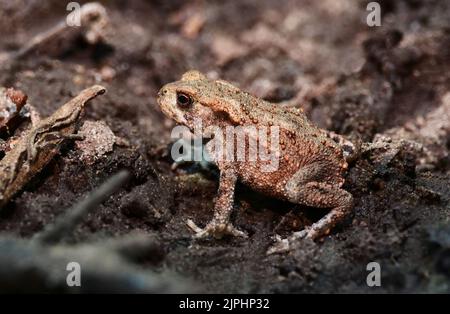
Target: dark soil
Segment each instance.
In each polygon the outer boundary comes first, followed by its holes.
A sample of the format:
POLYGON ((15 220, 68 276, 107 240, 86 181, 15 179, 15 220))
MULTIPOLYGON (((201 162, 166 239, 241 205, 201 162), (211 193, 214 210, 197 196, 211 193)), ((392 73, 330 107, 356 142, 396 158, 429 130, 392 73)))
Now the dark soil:
MULTIPOLYGON (((92 101, 86 108, 85 120, 103 120, 117 136, 127 141, 130 145, 115 145, 114 150, 92 163, 86 163, 75 144, 69 142, 60 153, 1 213, 0 231, 26 239, 40 231, 84 195, 120 169, 128 169, 134 176, 127 186, 86 217, 69 242, 75 243, 125 235, 135 231, 150 234, 160 241, 165 251, 157 260, 142 261, 142 267, 158 271, 168 269, 197 282, 203 291, 223 293, 372 292, 450 292, 450 120, 450 3, 444 0, 382 1, 382 27, 367 27, 366 22, 366 1, 249 0, 241 1, 118 1, 105 3, 111 23, 105 42, 91 46, 78 37, 67 48, 55 53, 34 53, 0 70, 0 86, 15 87, 28 95, 28 100, 43 116, 47 116, 83 89, 93 84, 106 86, 108 93, 92 101), (265 256, 275 234, 285 236, 320 218, 326 212, 270 199, 239 185, 233 218, 236 226, 250 235, 249 239, 228 238, 194 241, 185 221, 189 218, 203 226, 211 217, 218 180, 215 172, 197 172, 194 166, 171 171, 170 134, 173 123, 164 118, 156 103, 155 94, 163 84, 178 79, 187 69, 197 69, 211 76, 233 81, 243 89, 273 102, 287 102, 303 107, 310 118, 322 127, 367 143, 375 143, 350 165, 345 187, 355 198, 354 213, 328 236, 318 242, 300 241, 290 253, 265 256), (368 287, 366 265, 373 260, 381 265, 382 287, 368 287), (421 149, 399 144, 402 139, 420 143, 421 149), (113 68, 114 76, 106 75, 113 68)), ((10 52, 18 49, 40 32, 47 30, 66 17, 65 4, 60 1, 0 2, 0 52, 10 52)))

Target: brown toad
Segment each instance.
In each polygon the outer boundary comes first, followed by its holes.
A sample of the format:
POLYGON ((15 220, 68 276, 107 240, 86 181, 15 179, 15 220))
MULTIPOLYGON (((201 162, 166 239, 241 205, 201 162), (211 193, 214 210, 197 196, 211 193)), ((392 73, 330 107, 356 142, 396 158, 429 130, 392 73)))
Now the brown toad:
MULTIPOLYGON (((162 87, 158 94, 158 102, 164 114, 178 123, 186 126, 191 130, 197 128, 200 120, 202 129, 213 127, 224 129, 231 126, 247 126, 266 127, 267 131, 278 127, 279 152, 276 156, 280 159, 274 171, 261 171, 261 164, 265 162, 261 160, 224 159, 213 157, 220 171, 220 180, 218 194, 215 204, 214 216, 204 229, 200 229, 192 222, 187 223, 197 232, 196 237, 212 235, 218 237, 227 234, 246 237, 245 233, 235 228, 230 221, 230 216, 233 206, 235 185, 238 180, 255 190, 279 199, 318 208, 330 208, 330 213, 306 229, 296 233, 287 240, 281 240, 272 252, 288 248, 290 240, 306 237, 314 239, 325 235, 351 211, 353 198, 351 194, 341 188, 344 182, 343 175, 348 165, 341 145, 336 142, 336 137, 342 144, 343 138, 314 126, 299 109, 269 103, 240 90, 226 81, 208 79, 198 71, 189 71, 183 75, 180 81, 170 83, 162 87)), ((212 151, 211 140, 206 146, 206 151, 212 151)), ((355 148, 350 143, 349 148, 355 148)))

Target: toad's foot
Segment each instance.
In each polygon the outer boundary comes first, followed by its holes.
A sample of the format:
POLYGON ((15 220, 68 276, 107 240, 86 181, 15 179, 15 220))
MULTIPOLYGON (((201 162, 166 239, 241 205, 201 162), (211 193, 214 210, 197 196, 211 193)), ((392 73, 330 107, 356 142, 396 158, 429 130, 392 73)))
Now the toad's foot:
POLYGON ((311 228, 308 227, 303 230, 294 233, 289 237, 285 239, 282 238, 278 235, 275 236, 276 243, 268 249, 266 253, 267 255, 283 253, 290 251, 294 242, 305 238, 314 239, 315 235, 312 231, 311 228))
POLYGON ((221 238, 225 235, 229 235, 246 238, 248 237, 246 233, 237 229, 230 223, 223 223, 213 220, 207 224, 207 226, 203 229, 197 226, 192 220, 188 219, 187 224, 195 233, 194 238, 198 239, 207 237, 212 236, 215 238, 221 238))

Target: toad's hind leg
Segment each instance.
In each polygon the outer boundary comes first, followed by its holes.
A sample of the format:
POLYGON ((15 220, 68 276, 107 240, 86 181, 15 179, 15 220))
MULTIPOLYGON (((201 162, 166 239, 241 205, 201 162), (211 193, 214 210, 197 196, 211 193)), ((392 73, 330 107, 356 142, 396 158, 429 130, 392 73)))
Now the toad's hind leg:
POLYGON ((350 213, 353 205, 353 198, 351 194, 337 186, 329 185, 325 183, 315 182, 310 182, 300 189, 299 190, 297 196, 299 197, 298 202, 299 203, 309 206, 321 208, 331 208, 329 213, 311 226, 304 230, 296 233, 298 238, 305 237, 315 239, 328 234, 330 230, 350 213))
POLYGON ((317 177, 317 172, 312 171, 318 168, 313 165, 303 168, 291 178, 286 185, 286 191, 291 202, 308 206, 322 208, 331 208, 330 212, 324 217, 315 223, 301 231, 293 233, 288 239, 279 240, 277 244, 268 251, 268 254, 289 250, 290 243, 301 238, 307 238, 316 239, 327 234, 335 225, 341 221, 351 212, 353 205, 353 198, 351 194, 341 188, 339 184, 330 184, 322 182, 314 181, 317 177))

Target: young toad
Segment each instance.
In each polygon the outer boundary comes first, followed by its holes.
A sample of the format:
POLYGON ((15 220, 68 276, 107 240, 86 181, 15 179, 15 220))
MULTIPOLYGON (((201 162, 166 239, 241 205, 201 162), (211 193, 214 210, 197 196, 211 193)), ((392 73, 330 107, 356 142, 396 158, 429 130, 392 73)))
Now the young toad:
MULTIPOLYGON (((262 171, 260 166, 261 160, 228 160, 214 159, 220 171, 220 182, 214 210, 214 217, 203 230, 189 220, 190 227, 196 231, 196 237, 212 236, 219 237, 225 234, 247 237, 245 233, 234 227, 230 221, 230 216, 233 206, 235 185, 238 180, 253 189, 276 198, 307 206, 330 209, 329 213, 317 222, 303 230, 295 233, 289 239, 279 240, 278 244, 268 252, 271 253, 288 249, 292 240, 305 237, 315 239, 325 235, 351 211, 353 198, 351 194, 341 188, 344 182, 343 175, 347 168, 347 163, 342 146, 331 138, 341 137, 314 126, 299 109, 285 107, 267 102, 240 90, 226 81, 208 79, 201 72, 189 71, 183 75, 180 81, 170 83, 162 87, 158 94, 158 103, 165 115, 192 130, 198 127, 199 119, 203 129, 213 126, 223 129, 232 126, 278 127, 279 153, 279 161, 277 169, 270 171, 262 171)), ((211 151, 210 141, 206 146, 206 151, 211 151)))

